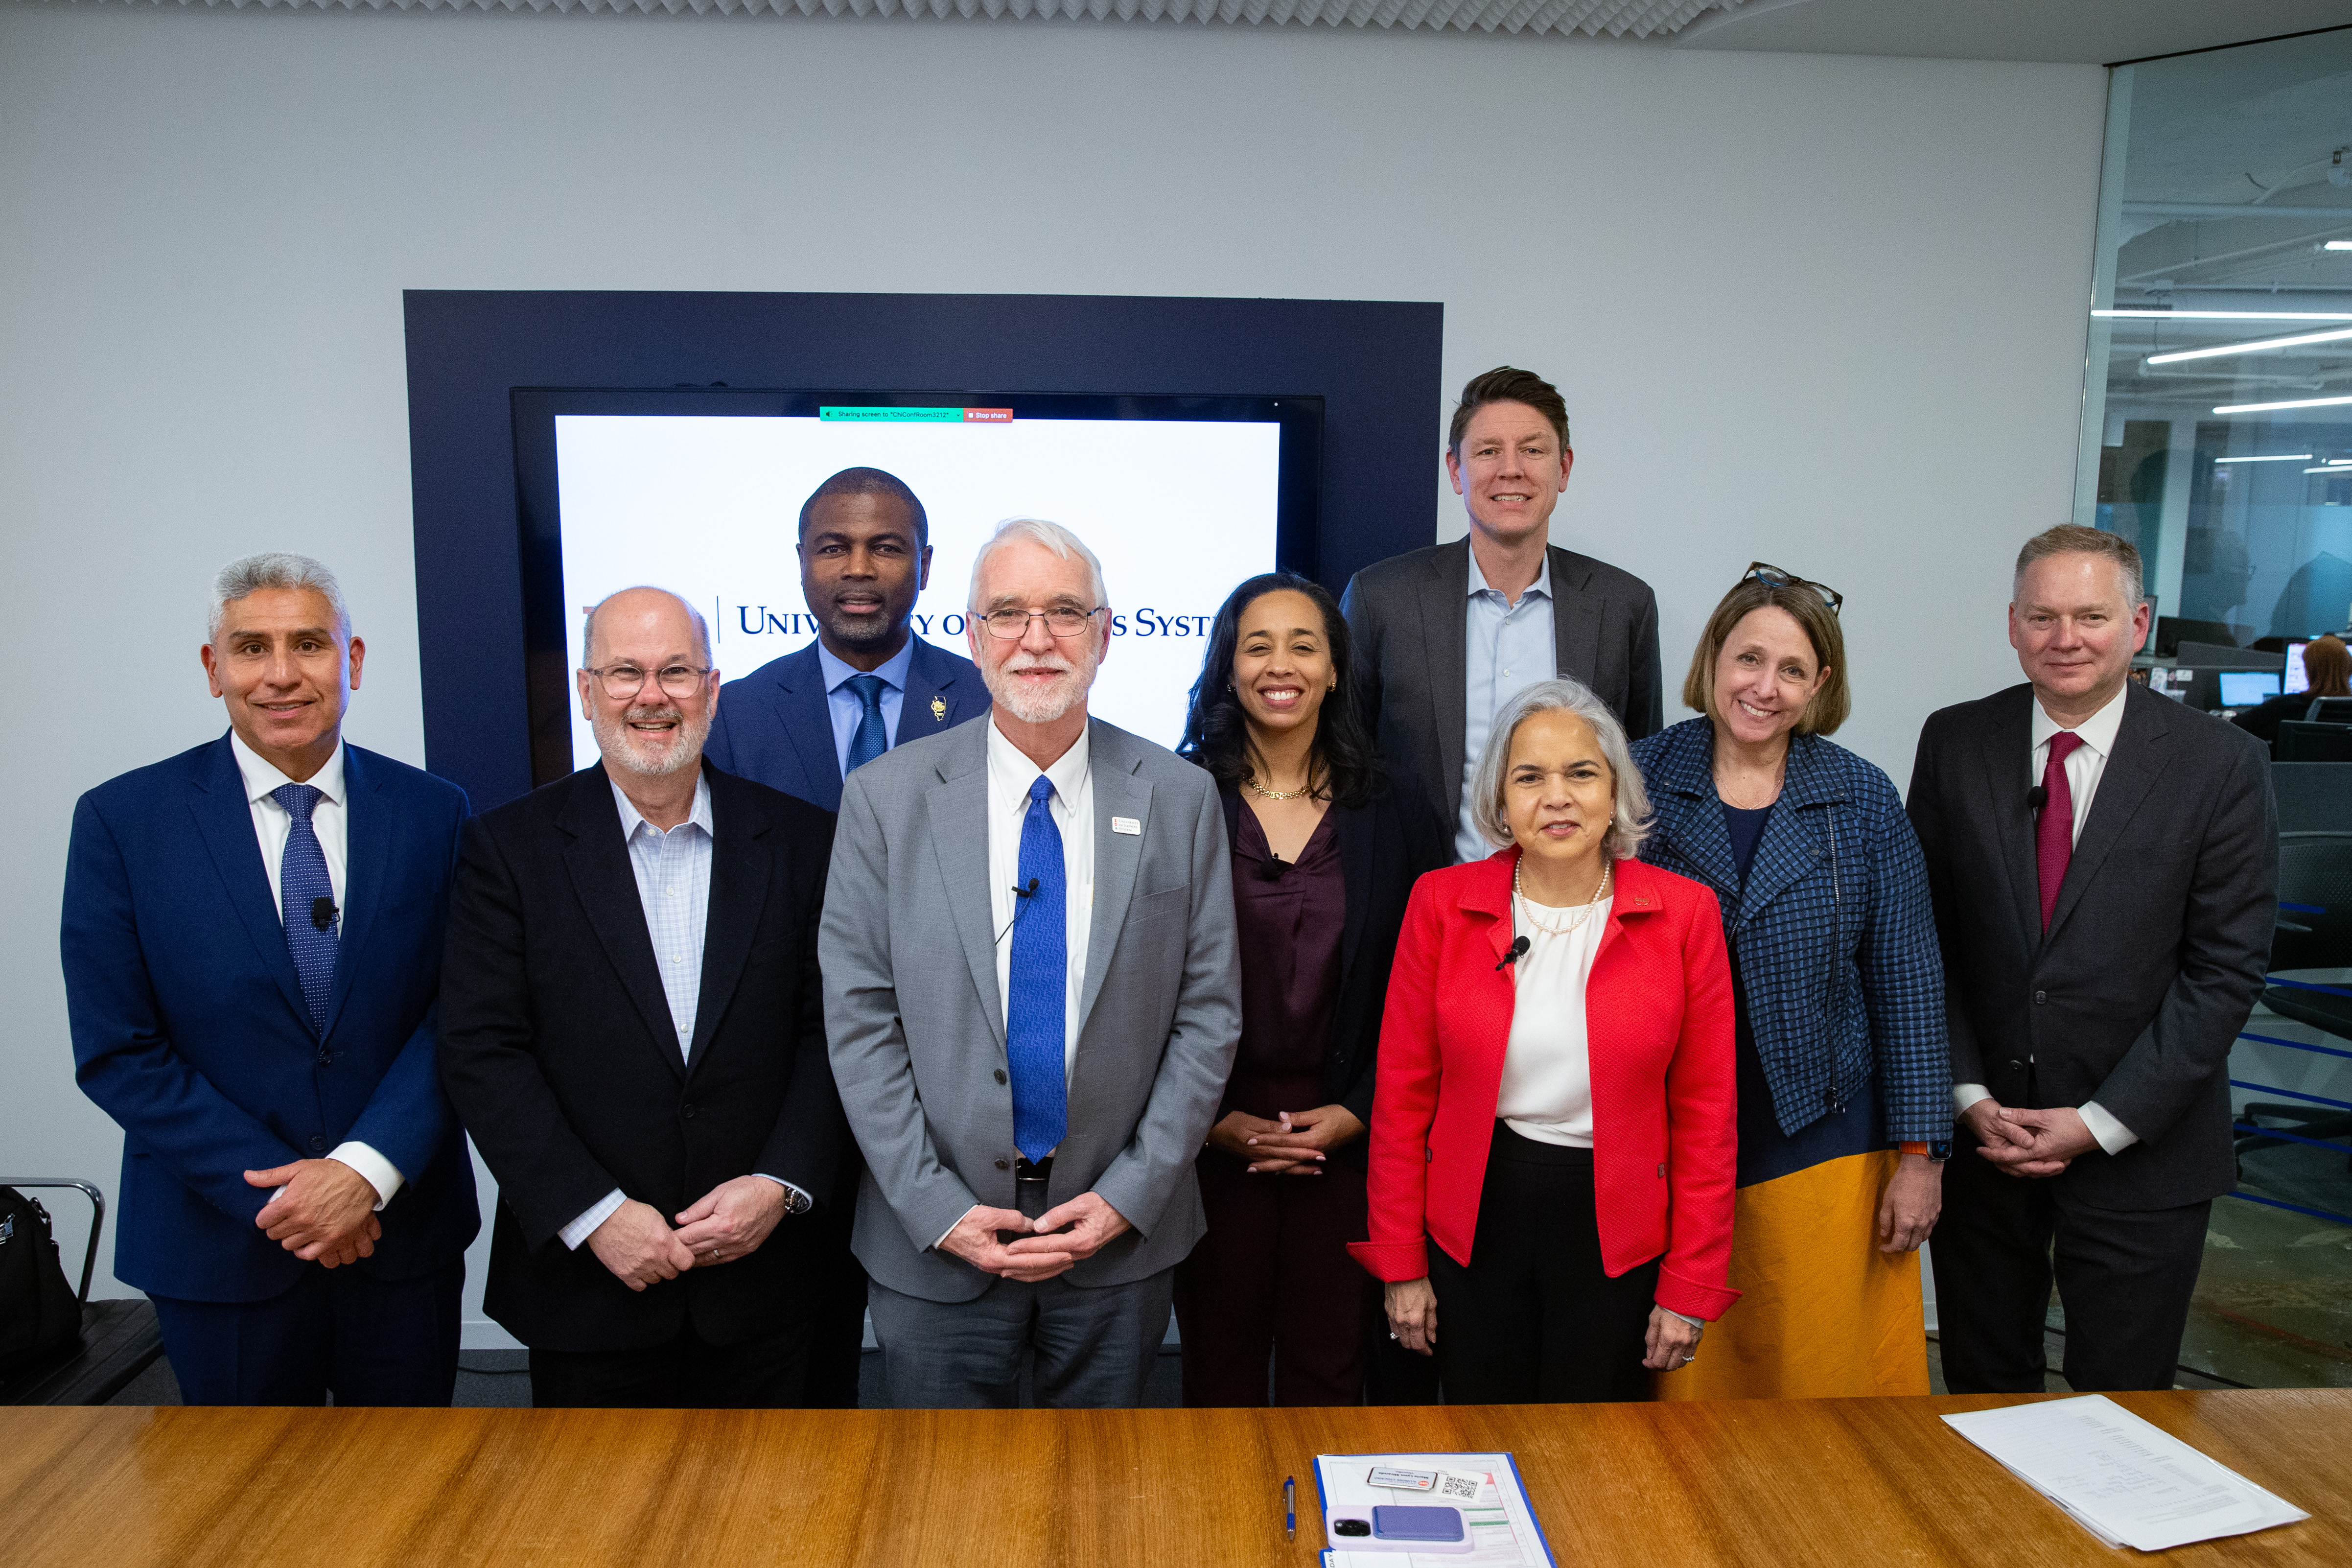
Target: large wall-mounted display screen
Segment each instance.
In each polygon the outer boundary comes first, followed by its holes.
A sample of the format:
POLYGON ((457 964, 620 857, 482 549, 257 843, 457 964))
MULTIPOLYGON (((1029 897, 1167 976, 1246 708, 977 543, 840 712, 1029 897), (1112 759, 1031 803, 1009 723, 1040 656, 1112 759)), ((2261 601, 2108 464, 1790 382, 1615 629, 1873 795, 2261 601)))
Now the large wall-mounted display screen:
POLYGON ((902 479, 924 502, 934 558, 913 622, 916 635, 969 657, 964 619, 976 548, 1006 517, 1043 517, 1069 526, 1101 557, 1112 612, 1112 640, 1089 706, 1097 716, 1168 745, 1178 740, 1214 611, 1236 582, 1276 567, 1312 568, 1322 410, 1319 398, 1195 398, 898 392, 530 392, 515 395, 530 637, 534 772, 541 782, 596 760, 595 742, 571 693, 584 608, 618 588, 646 582, 679 592, 710 621, 715 663, 730 680, 811 643, 817 628, 802 598, 794 546, 800 506, 826 478, 847 467, 880 468, 902 479))

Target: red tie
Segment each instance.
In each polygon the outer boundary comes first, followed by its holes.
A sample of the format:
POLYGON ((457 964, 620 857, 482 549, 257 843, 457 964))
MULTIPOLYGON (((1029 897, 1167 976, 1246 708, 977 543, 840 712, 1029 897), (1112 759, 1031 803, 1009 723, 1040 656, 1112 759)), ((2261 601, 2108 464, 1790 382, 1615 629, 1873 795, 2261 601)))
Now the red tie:
POLYGON ((2079 734, 2063 730, 2052 736, 2042 783, 2045 795, 2036 828, 2036 847, 2042 929, 2047 931, 2071 857, 2074 813, 2065 763, 2068 755, 2084 743, 2079 734))

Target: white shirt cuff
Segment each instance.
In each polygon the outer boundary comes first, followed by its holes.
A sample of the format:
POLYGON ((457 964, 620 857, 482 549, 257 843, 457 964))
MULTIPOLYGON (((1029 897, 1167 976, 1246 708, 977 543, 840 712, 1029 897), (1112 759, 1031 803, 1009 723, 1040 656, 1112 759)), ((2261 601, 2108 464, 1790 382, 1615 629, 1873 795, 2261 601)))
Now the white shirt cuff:
POLYGON ((931 1250, 938 1250, 964 1217, 968 1217, 971 1213, 976 1212, 981 1205, 975 1204, 966 1210, 958 1219, 931 1244, 931 1250))
POLYGON ((1955 1083, 1952 1092, 1957 1112, 1965 1113, 1974 1103, 1992 1098, 1987 1086, 1977 1083, 1955 1083))
POLYGON ((2111 1156, 2137 1142, 2137 1135, 2095 1101, 2079 1106, 2078 1112, 2086 1127, 2103 1151, 2111 1156))
POLYGON ((560 1230, 560 1237, 567 1248, 576 1251, 602 1224, 614 1213, 625 1200, 623 1193, 617 1188, 560 1230))
POLYGON ((379 1195, 373 1208, 380 1213, 404 1184, 404 1176, 396 1167, 371 1146, 358 1141, 346 1141, 331 1151, 327 1158, 345 1164, 369 1182, 379 1195))

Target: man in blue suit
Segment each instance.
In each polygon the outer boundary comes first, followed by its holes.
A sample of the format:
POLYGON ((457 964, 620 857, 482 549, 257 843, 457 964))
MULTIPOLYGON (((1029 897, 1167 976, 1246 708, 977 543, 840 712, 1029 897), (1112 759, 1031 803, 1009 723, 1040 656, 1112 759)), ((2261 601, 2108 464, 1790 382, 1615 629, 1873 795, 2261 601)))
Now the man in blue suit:
MULTIPOLYGON (((846 773, 907 739, 938 733, 989 711, 990 699, 972 662, 912 635, 909 617, 932 564, 926 511, 913 490, 894 474, 858 466, 833 474, 812 493, 800 511, 797 547, 804 601, 820 628, 816 641, 727 685, 704 751, 718 766, 835 812, 846 773)), ((855 1408, 866 1301, 866 1275, 848 1248, 854 1205, 844 1201, 815 1219, 833 1280, 814 1349, 808 1400, 820 1407, 855 1408)), ((855 1194, 860 1168, 852 1142, 835 1191, 855 1194)))
POLYGON ((125 1131, 115 1274, 151 1295, 184 1402, 194 1405, 447 1405, 454 1391, 465 1249, 480 1225, 470 1157, 436 1073, 435 1013, 446 901, 467 799, 456 785, 341 741, 341 724, 365 655, 331 573, 309 557, 274 552, 236 561, 218 575, 202 662, 231 722, 224 738, 104 783, 78 802, 68 858, 61 945, 78 1082, 125 1131))

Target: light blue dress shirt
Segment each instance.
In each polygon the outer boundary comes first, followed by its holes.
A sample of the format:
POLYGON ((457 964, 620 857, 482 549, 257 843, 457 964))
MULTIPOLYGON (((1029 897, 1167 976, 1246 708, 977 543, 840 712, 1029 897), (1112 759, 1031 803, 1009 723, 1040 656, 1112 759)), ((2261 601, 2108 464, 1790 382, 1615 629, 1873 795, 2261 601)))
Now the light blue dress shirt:
POLYGON ((886 748, 895 745, 915 641, 913 631, 908 627, 908 639, 898 651, 872 672, 858 671, 832 654, 821 642, 816 645, 821 671, 824 682, 835 744, 836 764, 845 775, 848 752, 864 713, 863 700, 845 684, 854 676, 871 672, 885 682, 879 701, 886 734, 886 748))
POLYGON ((1474 550, 1469 552, 1465 624, 1465 719, 1464 777, 1457 826, 1457 861, 1483 859, 1496 850, 1474 824, 1472 784, 1497 711, 1520 690, 1556 675, 1558 655, 1548 552, 1533 584, 1511 605, 1485 581, 1474 550))

